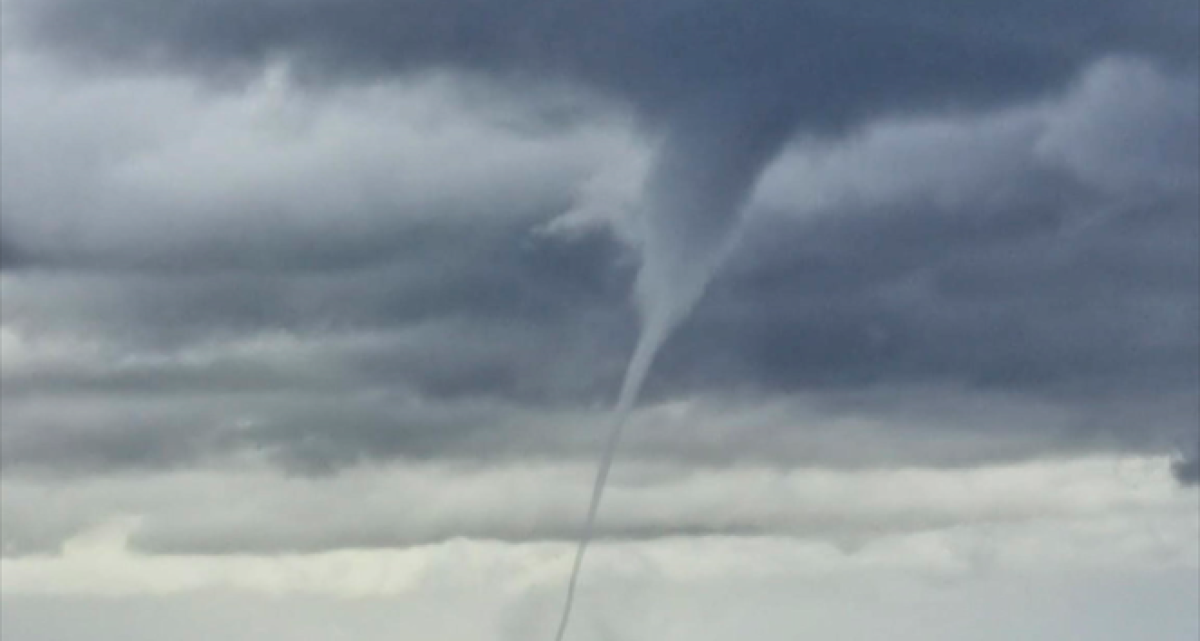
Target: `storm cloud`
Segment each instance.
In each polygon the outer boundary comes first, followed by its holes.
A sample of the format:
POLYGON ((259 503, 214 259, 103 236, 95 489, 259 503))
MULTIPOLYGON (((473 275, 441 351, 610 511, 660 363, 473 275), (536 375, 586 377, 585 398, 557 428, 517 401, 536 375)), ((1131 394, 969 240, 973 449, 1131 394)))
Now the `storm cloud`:
MULTIPOLYGON (((692 316, 665 347, 626 445, 632 464, 700 470, 929 467, 945 469, 1099 454, 1169 456, 1181 481, 1195 482, 1200 373, 1200 252, 1196 5, 1187 1, 973 3, 970 8, 930 2, 498 2, 7 0, 5 14, 0 273, 3 296, 3 469, 7 479, 53 483, 219 469, 253 457, 283 477, 335 478, 365 465, 514 466, 587 462, 637 328, 628 293, 640 262, 638 190, 672 132, 700 109, 779 116, 727 263, 692 316)), ((334 532, 297 543, 284 524, 251 524, 231 535, 194 530, 171 514, 132 544, 175 551, 324 549, 375 541, 371 532, 334 532)), ((770 504, 737 523, 669 522, 634 512, 606 534, 646 538, 702 532, 758 533, 788 530, 770 504)), ((446 523, 389 543, 411 545, 460 536, 513 540, 561 537, 567 517, 522 530, 516 516, 446 523)), ((50 549, 106 515, 64 525, 5 529, 5 549, 50 549)))

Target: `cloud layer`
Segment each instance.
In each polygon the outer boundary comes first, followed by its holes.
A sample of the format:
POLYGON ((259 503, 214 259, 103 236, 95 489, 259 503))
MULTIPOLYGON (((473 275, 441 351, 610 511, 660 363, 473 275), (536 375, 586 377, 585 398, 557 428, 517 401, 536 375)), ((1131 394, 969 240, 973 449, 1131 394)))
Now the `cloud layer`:
POLYGON ((255 638, 394 638, 398 626, 438 639, 527 639, 548 633, 606 416, 638 327, 630 292, 655 233, 645 202, 647 180, 686 173, 695 189, 661 199, 746 201, 745 224, 713 223, 666 226, 683 256, 704 262, 732 229, 732 247, 702 301, 665 346, 630 425, 599 526, 594 571, 581 588, 580 639, 835 638, 1194 638, 1196 490, 1200 413, 1200 102, 1195 1, 830 2, 689 0, 636 1, 3 0, 0 111, 0 390, 4 635, 23 641, 93 634, 94 639, 236 637, 255 626, 255 638))

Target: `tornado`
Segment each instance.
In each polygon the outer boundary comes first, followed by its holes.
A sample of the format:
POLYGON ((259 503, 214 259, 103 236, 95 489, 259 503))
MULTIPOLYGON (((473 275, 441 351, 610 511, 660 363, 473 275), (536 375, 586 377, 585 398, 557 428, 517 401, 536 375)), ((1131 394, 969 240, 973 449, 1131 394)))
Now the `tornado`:
POLYGON ((748 200, 759 177, 786 142, 792 120, 784 104, 749 88, 725 89, 679 114, 669 124, 641 193, 641 263, 634 285, 633 298, 639 313, 640 329, 636 346, 627 365, 596 474, 586 516, 576 550, 555 641, 564 641, 586 552, 593 537, 596 520, 608 478, 625 427, 659 350, 700 301, 709 282, 730 250, 748 200))

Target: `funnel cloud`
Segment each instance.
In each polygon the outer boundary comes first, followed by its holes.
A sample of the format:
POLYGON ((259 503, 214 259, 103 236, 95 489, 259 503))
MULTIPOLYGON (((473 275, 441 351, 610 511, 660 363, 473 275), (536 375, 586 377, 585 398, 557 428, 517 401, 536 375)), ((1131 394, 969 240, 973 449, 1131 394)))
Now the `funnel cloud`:
POLYGON ((564 609, 556 640, 564 639, 583 558, 592 535, 598 510, 621 435, 657 354, 670 335, 696 305, 727 251, 753 187, 767 164, 781 150, 791 119, 787 109, 769 100, 758 103, 759 109, 747 109, 735 104, 743 100, 759 101, 760 97, 731 91, 717 94, 710 103, 703 102, 686 115, 674 121, 660 148, 644 189, 642 207, 641 265, 635 283, 635 295, 641 323, 640 335, 624 376, 609 437, 602 453, 581 539, 572 567, 564 609))

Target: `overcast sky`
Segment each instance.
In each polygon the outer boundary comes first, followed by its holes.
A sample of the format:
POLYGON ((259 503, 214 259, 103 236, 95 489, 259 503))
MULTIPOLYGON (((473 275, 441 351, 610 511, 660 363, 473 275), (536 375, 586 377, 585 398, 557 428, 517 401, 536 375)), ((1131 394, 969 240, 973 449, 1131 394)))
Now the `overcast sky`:
POLYGON ((745 217, 704 297, 665 345, 623 440, 569 637, 580 641, 761 639, 1038 640, 1195 639, 1200 632, 1198 461, 1200 403, 1200 10, 1194 0, 1018 0, 953 3, 918 0, 3 0, 0 47, 0 340, 3 635, 6 641, 231 639, 516 641, 550 638, 611 406, 639 327, 630 289, 648 245, 642 183, 674 152, 750 178, 745 217))

